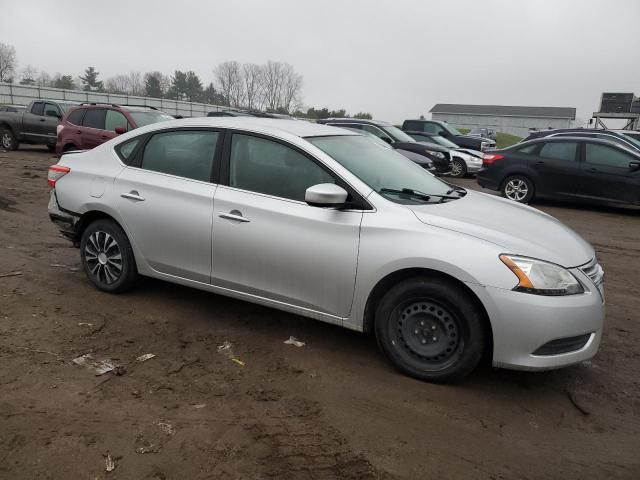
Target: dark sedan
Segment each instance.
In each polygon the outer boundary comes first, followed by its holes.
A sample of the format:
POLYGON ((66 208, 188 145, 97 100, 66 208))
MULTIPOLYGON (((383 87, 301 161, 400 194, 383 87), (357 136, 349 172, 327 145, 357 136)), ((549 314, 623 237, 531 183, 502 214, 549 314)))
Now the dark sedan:
POLYGON ((484 155, 483 168, 477 176, 478 183, 483 187, 499 191, 507 198, 518 202, 527 203, 538 197, 640 205, 640 152, 622 146, 618 143, 594 138, 576 137, 547 137, 524 142, 507 148, 493 151, 484 155))

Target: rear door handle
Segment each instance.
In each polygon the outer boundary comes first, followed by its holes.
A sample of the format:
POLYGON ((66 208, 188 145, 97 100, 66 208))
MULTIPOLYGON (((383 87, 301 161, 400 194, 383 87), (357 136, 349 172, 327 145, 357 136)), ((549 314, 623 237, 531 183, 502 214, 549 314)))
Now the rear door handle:
POLYGON ((535 164, 535 166, 544 165, 545 162, 543 161, 537 161, 535 164))
POLYGON ((79 134, 83 133, 79 130, 75 132, 77 133, 75 134, 79 134))
POLYGON ((124 198, 133 200, 138 201, 144 201, 145 199, 144 197, 140 195, 137 191, 132 191, 128 193, 121 193, 121 197, 124 198))
POLYGON ((250 220, 242 215, 240 211, 234 210, 230 211, 232 212, 224 213, 220 214, 219 217, 225 219, 241 222, 245 223, 250 222, 250 220))
POLYGON ((591 172, 598 172, 599 170, 597 168, 593 167, 588 170, 591 172))

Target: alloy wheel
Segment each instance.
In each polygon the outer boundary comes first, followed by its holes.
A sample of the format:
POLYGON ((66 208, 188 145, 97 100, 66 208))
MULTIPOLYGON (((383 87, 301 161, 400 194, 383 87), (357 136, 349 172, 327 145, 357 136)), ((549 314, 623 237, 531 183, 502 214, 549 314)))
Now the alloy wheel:
POLYGON ((457 177, 461 176, 463 171, 463 167, 460 161, 456 160, 454 160, 451 165, 451 172, 452 176, 457 177))
POLYGON ((505 196, 509 199, 514 200, 519 202, 526 198, 527 194, 529 193, 529 189, 527 184, 523 179, 515 178, 508 181, 504 188, 505 196))
POLYGON ((11 149, 13 141, 11 134, 7 131, 6 131, 2 133, 2 145, 4 149, 11 149))
POLYGON ((122 254, 120 247, 115 239, 110 235, 103 231, 95 231, 89 237, 86 243, 84 253, 89 272, 93 276, 100 282, 110 285, 116 282, 121 276, 123 267, 122 254))

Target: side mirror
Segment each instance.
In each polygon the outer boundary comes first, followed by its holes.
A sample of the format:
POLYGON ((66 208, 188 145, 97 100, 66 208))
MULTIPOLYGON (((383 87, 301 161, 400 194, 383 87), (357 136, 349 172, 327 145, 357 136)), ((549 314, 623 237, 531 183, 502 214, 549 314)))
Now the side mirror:
POLYGON ((391 144, 393 143, 392 139, 388 137, 381 137, 386 143, 391 144))
POLYGON ((117 135, 123 134, 127 131, 125 127, 116 127, 114 130, 117 135))
POLYGON ((324 184, 318 184, 308 188, 305 193, 305 202, 311 206, 322 207, 339 207, 344 205, 347 199, 348 195, 347 191, 335 184, 326 183, 324 184))
POLYGON ((633 172, 640 170, 640 161, 633 161, 629 163, 629 169, 633 172))
POLYGON ((443 130, 437 134, 445 138, 449 136, 449 132, 447 130, 443 130))
POLYGON ((62 118, 62 117, 57 111, 53 110, 48 110, 45 112, 45 116, 51 117, 62 118))

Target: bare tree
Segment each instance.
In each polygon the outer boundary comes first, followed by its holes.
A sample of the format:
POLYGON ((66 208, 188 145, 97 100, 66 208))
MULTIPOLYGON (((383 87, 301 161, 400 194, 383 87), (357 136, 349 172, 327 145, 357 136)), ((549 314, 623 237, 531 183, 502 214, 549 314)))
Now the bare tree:
POLYGON ((139 72, 130 72, 127 78, 127 93, 131 95, 140 96, 144 96, 145 92, 145 86, 142 74, 139 72))
POLYGON ((244 93, 242 73, 240 65, 237 61, 227 61, 220 64, 214 69, 214 73, 218 82, 218 86, 230 106, 237 107, 242 105, 244 98, 244 93))
POLYGON ((114 94, 127 94, 129 86, 129 77, 126 75, 118 75, 109 78, 105 82, 105 88, 107 92, 114 94))
POLYGON ((14 46, 0 43, 0 81, 8 81, 12 80, 15 73, 16 63, 16 54, 14 46))
POLYGON ((303 82, 303 78, 302 75, 296 72, 291 65, 285 63, 282 68, 282 86, 280 104, 277 106, 284 109, 288 112, 292 112, 301 106, 301 94, 303 82))
POLYGON ((27 65, 21 72, 20 77, 20 84, 25 85, 36 85, 36 79, 38 72, 36 68, 31 65, 27 65))
POLYGON ((46 72, 42 70, 36 79, 36 85, 40 87, 47 87, 51 86, 52 82, 51 76, 46 72))
POLYGON ((283 64, 279 62, 275 62, 270 60, 263 67, 263 74, 264 78, 263 83, 263 102, 266 109, 275 111, 280 106, 282 94, 283 72, 283 64))
POLYGON ((243 82, 245 105, 247 109, 251 111, 260 109, 262 105, 263 77, 262 67, 256 64, 247 63, 242 65, 243 82))

